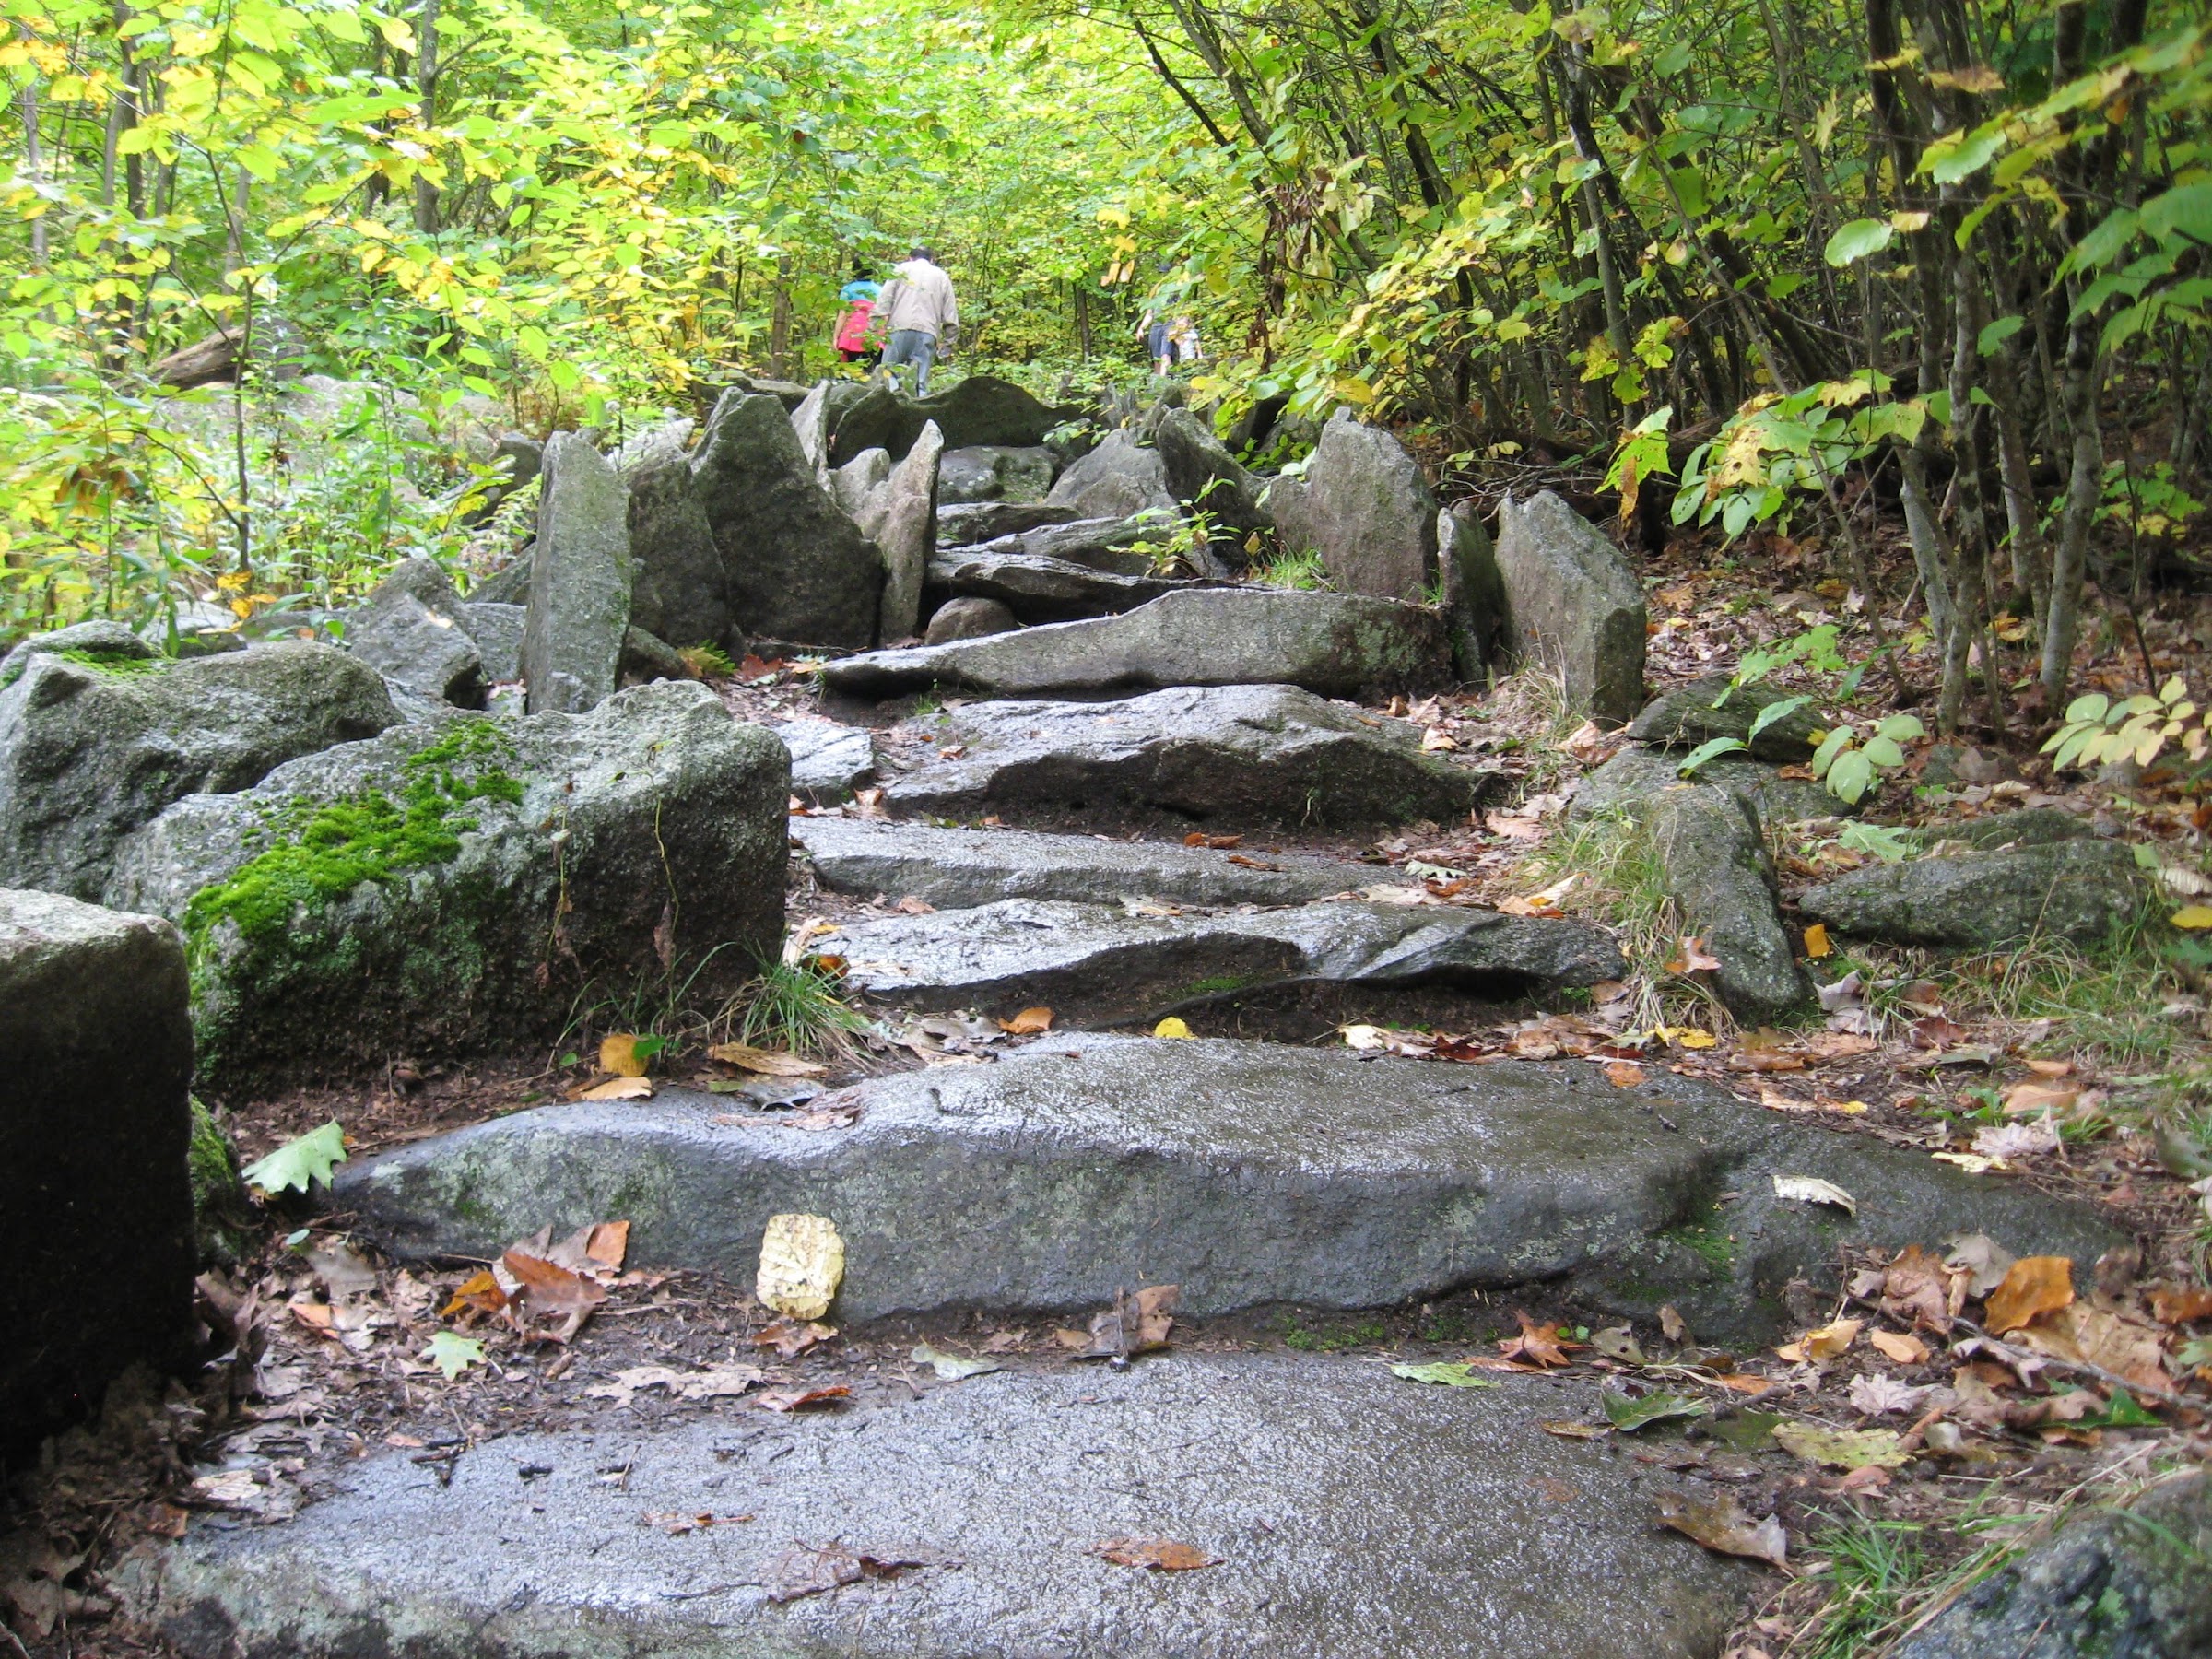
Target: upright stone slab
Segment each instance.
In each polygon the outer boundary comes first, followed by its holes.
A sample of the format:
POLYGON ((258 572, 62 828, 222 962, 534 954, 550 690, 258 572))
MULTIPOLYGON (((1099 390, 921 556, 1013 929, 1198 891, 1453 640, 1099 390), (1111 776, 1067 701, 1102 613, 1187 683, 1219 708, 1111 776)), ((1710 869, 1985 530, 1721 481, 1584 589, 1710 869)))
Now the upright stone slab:
POLYGON ((1416 461, 1390 433, 1354 420, 1346 411, 1328 422, 1301 480, 1275 480, 1267 502, 1283 547, 1288 551, 1311 550, 1317 554, 1341 591, 1415 602, 1422 600, 1436 577, 1436 501, 1416 461))
POLYGON ((134 1360, 165 1366, 184 1359, 193 1324, 194 1233, 187 1161, 193 1054, 184 954, 176 930, 151 916, 122 914, 49 893, 0 888, 0 1050, 6 1057, 6 1087, 0 1089, 0 1243, 8 1264, 0 1288, 0 1454, 13 1467, 44 1433, 97 1407, 108 1382, 134 1360))
POLYGON ((487 685, 513 685, 522 678, 522 646, 528 613, 524 605, 469 600, 461 605, 461 620, 478 648, 487 685))
POLYGON ((1505 599, 1493 546, 1471 501, 1461 501, 1440 512, 1437 519, 1438 561, 1442 604, 1450 631, 1454 670, 1464 683, 1480 683, 1495 654, 1506 625, 1505 599))
POLYGON ((721 552, 736 623, 750 634, 795 644, 862 650, 875 643, 885 566, 877 550, 835 501, 806 459, 780 401, 732 390, 718 402, 693 467, 699 495, 721 552))
POLYGON ((827 664, 822 683, 835 690, 876 699, 938 686, 1001 696, 1053 695, 1157 687, 1292 684, 1335 696, 1416 691, 1441 683, 1449 674, 1442 619, 1428 609, 1356 595, 1272 589, 1194 587, 1164 594, 1121 615, 1057 624, 938 646, 876 652, 827 664))
POLYGON ((1181 515, 1178 504, 1169 487, 1165 465, 1159 450, 1140 447, 1131 433, 1118 430, 1061 474, 1046 499, 1048 504, 1072 508, 1087 518, 1124 519, 1147 512, 1170 521, 1181 515))
POLYGON ((1778 913, 1773 872, 1755 810, 1744 800, 1720 788, 1696 785, 1662 792, 1649 802, 1647 830, 1660 863, 1666 889, 1682 912, 1685 925, 1721 966, 1709 971, 1723 1001, 1738 1018, 1753 1025, 1776 1021, 1811 1000, 1812 989, 1778 913))
POLYGON ((557 1034, 579 999, 625 993, 643 978, 700 971, 700 994, 733 988, 776 951, 782 934, 790 759, 771 732, 735 722, 708 688, 688 680, 623 689, 584 715, 547 713, 511 722, 476 716, 405 727, 290 764, 241 794, 191 796, 139 832, 117 864, 111 901, 177 921, 191 947, 203 1087, 226 1095, 414 1058, 512 1052, 557 1034))
POLYGON ((790 411, 789 418, 803 456, 819 476, 827 476, 830 443, 830 418, 829 396, 832 382, 826 379, 817 382, 796 407, 790 411))
POLYGON ((693 423, 687 419, 671 424, 625 450, 620 469, 629 491, 628 524, 633 565, 630 624, 674 646, 712 644, 742 655, 743 633, 735 625, 721 555, 698 494, 685 441, 693 423))
POLYGON ((934 423, 927 423, 910 450, 871 496, 859 519, 860 526, 881 552, 885 572, 878 614, 877 636, 887 641, 912 638, 917 630, 922 593, 930 557, 935 550, 937 474, 943 441, 934 423))
POLYGON ((876 447, 864 452, 829 475, 830 489, 840 507, 857 522, 873 492, 888 478, 891 465, 888 451, 876 447))
POLYGON ((399 720, 384 681, 372 668, 333 646, 291 641, 178 663, 94 655, 84 660, 34 653, 15 682, 0 692, 0 884, 42 888, 99 900, 119 843, 177 800, 195 791, 225 793, 244 789, 294 758, 374 735, 399 720))
POLYGON ((1100 810, 1162 814, 1221 825, 1344 826, 1450 819, 1466 812, 1492 782, 1492 773, 1420 750, 1418 735, 1404 723, 1385 723, 1288 686, 1175 688, 1110 702, 979 701, 948 712, 933 735, 936 756, 887 784, 885 801, 898 813, 935 817, 977 816, 1005 810, 1094 818, 1100 810))
POLYGON ((1201 418, 1184 408, 1167 412, 1156 426, 1154 440, 1171 495, 1193 510, 1205 512, 1240 540, 1271 522, 1259 501, 1265 487, 1243 468, 1201 418))
POLYGON ((463 708, 481 709, 488 686, 484 660, 477 642, 465 625, 462 603, 445 571, 429 559, 418 557, 402 561, 346 619, 345 648, 410 695, 463 708))
POLYGON ((1642 705, 1647 615, 1640 585, 1623 556, 1557 494, 1545 490, 1524 503, 1509 497, 1500 510, 1500 531, 1495 551, 1508 607, 1507 646, 1519 660, 1544 667, 1562 677, 1570 703, 1616 725, 1631 720, 1642 705))
POLYGON ((585 712, 616 690, 623 636, 629 625, 633 573, 627 489, 610 465, 583 436, 561 431, 547 441, 521 664, 530 712, 585 712))

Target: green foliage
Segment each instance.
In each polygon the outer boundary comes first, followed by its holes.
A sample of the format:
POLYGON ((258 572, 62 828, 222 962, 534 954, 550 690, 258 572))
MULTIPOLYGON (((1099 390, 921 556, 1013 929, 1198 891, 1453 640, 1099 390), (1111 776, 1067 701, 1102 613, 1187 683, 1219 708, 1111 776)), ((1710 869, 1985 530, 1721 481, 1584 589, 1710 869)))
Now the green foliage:
POLYGON ((1601 1391, 1600 1400, 1607 1420, 1618 1431, 1632 1432, 1655 1422, 1704 1417, 1709 1411, 1705 1402, 1698 1398, 1653 1391, 1634 1398, 1610 1386, 1601 1391))
POLYGON ((1860 726, 1842 722, 1827 733, 1814 754, 1810 769, 1832 794, 1847 804, 1856 804, 1887 773, 1902 765, 1906 758, 1900 745, 1925 735, 1924 724, 1915 716, 1897 713, 1877 723, 1862 736, 1860 726))
POLYGON ((1899 862, 1912 855, 1915 848, 1900 830, 1885 826, 1854 821, 1844 825, 1836 839, 1838 845, 1848 851, 1864 853, 1889 862, 1899 862))
POLYGON ((1709 761, 1724 754, 1747 751, 1748 746, 1744 740, 1732 736, 1719 736, 1701 743, 1687 754, 1677 766, 1677 775, 1686 778, 1693 777, 1698 771, 1709 761))
POLYGON ((1398 1363, 1390 1368, 1393 1375, 1416 1382, 1460 1388, 1489 1388, 1497 1386, 1494 1381, 1475 1373, 1464 1360, 1428 1363, 1398 1363))
POLYGON ((246 1168, 241 1177, 250 1186, 270 1195, 288 1191, 309 1192, 315 1183, 328 1184, 335 1166, 347 1159, 342 1128, 335 1120, 289 1141, 246 1168))
POLYGON ((2117 701, 2100 693, 2085 695, 2070 703, 2063 725, 2042 747, 2055 771, 2085 770, 2124 759, 2141 766, 2149 766, 2171 744, 2184 751, 2192 761, 2204 761, 2212 743, 2206 712, 2189 696, 2183 678, 2175 675, 2155 695, 2140 694, 2117 701))
POLYGON ((460 835, 477 824, 461 809, 475 800, 521 801, 522 782, 497 768, 513 755, 512 740, 487 721, 462 721, 436 743, 412 755, 402 766, 398 797, 372 789, 333 801, 302 799, 289 805, 265 830, 272 842, 225 880, 196 892, 186 907, 182 930, 196 947, 220 922, 229 921, 248 938, 285 928, 300 907, 318 907, 350 892, 363 882, 385 880, 403 870, 450 862, 460 852, 460 835))
POLYGON ((1292 552, 1280 552, 1250 569, 1247 573, 1248 580, 1268 586, 1301 591, 1321 591, 1333 587, 1332 580, 1318 552, 1309 548, 1292 552))
POLYGON ((465 1335, 452 1330, 441 1330, 434 1333, 424 1351, 423 1358, 437 1367, 450 1383, 470 1369, 487 1363, 485 1345, 481 1339, 465 1335))
POLYGON ((738 1040, 746 1044, 802 1053, 841 1053, 852 1036, 867 1029, 869 1021, 842 1001, 834 973, 808 963, 776 963, 766 966, 741 995, 742 1012, 738 1020, 738 1040))

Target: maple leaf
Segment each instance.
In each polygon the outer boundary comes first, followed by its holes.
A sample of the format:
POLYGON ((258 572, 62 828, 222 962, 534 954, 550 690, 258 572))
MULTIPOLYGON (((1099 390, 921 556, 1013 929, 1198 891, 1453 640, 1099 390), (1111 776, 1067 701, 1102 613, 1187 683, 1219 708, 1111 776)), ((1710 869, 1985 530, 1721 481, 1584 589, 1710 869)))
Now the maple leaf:
POLYGON ((1531 1360, 1542 1367, 1566 1366, 1571 1363, 1564 1350, 1584 1346, 1560 1337, 1560 1324, 1538 1325, 1523 1311, 1515 1310, 1515 1316, 1521 1326, 1521 1335, 1500 1341, 1498 1345, 1501 1358, 1531 1360))
POLYGON ((1677 956, 1665 964, 1665 971, 1670 973, 1684 974, 1699 971, 1713 971, 1721 969, 1722 962, 1707 949, 1702 937, 1686 935, 1679 940, 1677 956))

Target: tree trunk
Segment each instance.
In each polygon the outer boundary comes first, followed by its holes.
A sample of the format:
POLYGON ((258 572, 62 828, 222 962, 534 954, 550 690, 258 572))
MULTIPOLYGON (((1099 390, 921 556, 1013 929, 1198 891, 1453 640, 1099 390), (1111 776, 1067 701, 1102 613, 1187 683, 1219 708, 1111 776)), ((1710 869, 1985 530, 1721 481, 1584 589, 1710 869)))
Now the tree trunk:
MULTIPOLYGON (((422 0, 417 54, 418 85, 420 103, 419 123, 428 134, 436 124, 436 89, 438 72, 438 39, 439 0, 422 0)), ((414 182, 414 218, 417 230, 425 236, 434 235, 439 228, 439 193, 436 184, 418 168, 414 182)))

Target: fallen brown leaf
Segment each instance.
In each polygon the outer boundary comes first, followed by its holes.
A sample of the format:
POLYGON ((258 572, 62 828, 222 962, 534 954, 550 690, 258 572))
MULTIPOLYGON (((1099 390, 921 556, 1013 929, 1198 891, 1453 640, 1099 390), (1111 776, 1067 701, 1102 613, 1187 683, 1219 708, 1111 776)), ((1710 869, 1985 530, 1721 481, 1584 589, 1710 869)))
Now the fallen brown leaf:
POLYGON ((829 1385, 809 1388, 794 1387, 767 1391, 756 1396, 756 1404, 768 1410, 782 1413, 825 1406, 850 1395, 851 1390, 847 1385, 829 1385))
POLYGON ((1913 1327, 1941 1333, 1949 1330, 1951 1310, 1948 1294, 1950 1277, 1940 1259, 1915 1243, 1899 1253, 1884 1272, 1879 1306, 1885 1313, 1911 1324, 1913 1327))
POLYGON ((1199 831, 1193 831, 1185 835, 1184 841, 1185 846, 1221 850, 1231 850, 1240 846, 1243 838, 1241 834, 1214 835, 1199 831))
POLYGON ((1167 1347, 1180 1295, 1178 1285, 1146 1287, 1133 1296, 1117 1290, 1113 1307, 1092 1317, 1085 1346, 1075 1358, 1119 1359, 1167 1347))
POLYGON ((917 896, 909 895, 900 899, 892 908, 900 913, 916 916, 935 913, 936 907, 917 896))
POLYGON ((1106 1540, 1097 1547, 1095 1553, 1111 1563, 1157 1571, 1190 1571, 1218 1564, 1222 1558, 1213 1557, 1197 1547, 1173 1540, 1117 1537, 1106 1540))
POLYGON ((452 1318, 464 1313, 495 1314, 507 1307, 509 1299, 490 1270, 483 1270, 471 1277, 455 1289, 441 1312, 441 1318, 452 1318))
POLYGON ((502 1254, 501 1265, 519 1282, 515 1299, 532 1313, 549 1313, 560 1316, 562 1323, 554 1338, 564 1341, 572 1336, 595 1306, 606 1299, 606 1288, 553 1262, 511 1248, 502 1254))
POLYGON ((767 1598, 773 1603, 787 1602, 874 1578, 886 1579, 937 1563, 916 1559, 884 1558, 853 1551, 838 1542, 817 1547, 801 1546, 779 1556, 771 1564, 767 1583, 767 1598))
POLYGON ((2071 1258, 2061 1256, 2031 1256, 2015 1261, 2000 1284, 1987 1296, 1986 1323, 1990 1332, 2001 1335, 2026 1325, 2040 1316, 2066 1307, 2074 1301, 2071 1258))
POLYGON ((648 1070, 647 1059, 637 1052, 640 1039, 637 1033, 618 1032, 603 1037, 599 1051, 599 1070, 618 1077, 643 1077, 648 1070))
POLYGON ((2156 1317, 2165 1324, 2182 1324, 2212 1318, 2212 1290, 2194 1288, 2173 1289, 2160 1288, 2151 1291, 2151 1308, 2156 1317))
POLYGON ((1046 1006, 1031 1006, 1019 1011, 1012 1019, 996 1021, 1001 1030, 1011 1035, 1025 1036, 1041 1034, 1050 1030, 1053 1019, 1053 1010, 1046 1006))
POLYGON ((781 1358, 794 1358, 835 1336, 837 1333, 834 1329, 819 1323, 782 1319, 752 1335, 755 1346, 773 1347, 781 1358))
POLYGON ((1841 1319, 1806 1333, 1794 1342, 1778 1347, 1775 1351, 1779 1356, 1794 1363, 1835 1359, 1849 1349, 1864 1324, 1861 1320, 1841 1319))
POLYGON ((1771 1516, 1756 1523, 1744 1513, 1734 1495, 1725 1493, 1705 1498, 1684 1493, 1663 1493, 1658 1500, 1660 1521, 1714 1551, 1760 1560, 1786 1571, 1787 1535, 1778 1518, 1771 1516))
POLYGON ((1538 1326, 1524 1312, 1515 1309, 1515 1316, 1521 1327, 1521 1335, 1499 1342, 1500 1357, 1506 1359, 1524 1359, 1543 1367, 1561 1367, 1571 1363, 1563 1350, 1583 1345, 1563 1339, 1559 1323, 1538 1326))
POLYGON ((707 1051, 708 1058, 762 1075, 807 1077, 826 1075, 829 1067, 786 1053, 769 1051, 736 1042, 712 1045, 707 1051))
POLYGON ((1723 964, 1707 949, 1702 937, 1686 935, 1679 940, 1676 956, 1665 964, 1665 971, 1670 973, 1684 974, 1699 971, 1718 971, 1723 964))
POLYGON ((1603 1070, 1609 1082, 1619 1088, 1631 1088, 1646 1080, 1643 1067, 1636 1062, 1616 1060, 1606 1064, 1603 1070))
POLYGON ((1545 1431, 1561 1438, 1590 1440, 1603 1439, 1612 1432, 1610 1424, 1595 1424, 1576 1420, 1540 1420, 1538 1427, 1545 1431))
POLYGON ((1867 1334, 1869 1343, 1892 1360, 1901 1365, 1916 1365, 1925 1361, 1930 1351, 1926 1344, 1915 1335, 1877 1330, 1867 1334))
POLYGON ((570 1099, 585 1101, 596 1101, 651 1099, 654 1092, 654 1085, 643 1076, 617 1077, 602 1083, 571 1091, 570 1099))

